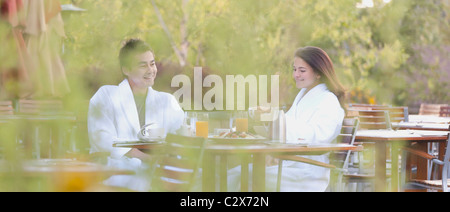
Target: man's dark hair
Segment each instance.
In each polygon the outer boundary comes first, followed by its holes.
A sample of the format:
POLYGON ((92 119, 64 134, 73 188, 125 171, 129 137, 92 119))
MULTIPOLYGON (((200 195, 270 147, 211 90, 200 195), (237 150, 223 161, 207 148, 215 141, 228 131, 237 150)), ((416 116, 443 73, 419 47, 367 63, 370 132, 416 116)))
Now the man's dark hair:
POLYGON ((153 52, 150 46, 145 42, 139 39, 128 39, 120 50, 119 55, 119 60, 121 69, 124 67, 130 68, 132 64, 130 64, 132 60, 133 61, 134 61, 134 57, 139 54, 149 51, 153 52))

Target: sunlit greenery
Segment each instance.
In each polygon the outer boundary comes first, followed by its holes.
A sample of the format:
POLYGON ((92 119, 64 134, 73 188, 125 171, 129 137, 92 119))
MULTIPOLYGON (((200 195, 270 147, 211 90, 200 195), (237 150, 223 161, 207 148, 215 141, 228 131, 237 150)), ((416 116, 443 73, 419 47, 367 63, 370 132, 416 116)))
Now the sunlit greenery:
POLYGON ((192 72, 194 66, 201 66, 216 74, 280 74, 284 86, 280 89, 289 96, 281 96, 282 102, 288 104, 296 93, 290 74, 292 55, 298 46, 315 45, 323 48, 330 54, 340 78, 351 93, 350 101, 405 105, 420 101, 445 102, 449 100, 447 95, 443 95, 439 90, 448 90, 448 83, 439 79, 448 79, 448 69, 423 61, 420 53, 426 49, 432 49, 442 54, 431 55, 437 60, 445 60, 449 50, 444 48, 449 42, 448 18, 449 5, 442 1, 422 1, 396 0, 386 4, 381 1, 374 1, 374 7, 362 9, 355 8, 357 1, 353 0, 333 1, 261 1, 255 0, 231 1, 156 1, 154 6, 151 0, 131 1, 110 0, 106 1, 87 0, 61 1, 74 4, 88 10, 84 12, 64 12, 66 34, 64 58, 70 79, 82 79, 82 83, 88 84, 88 93, 92 94, 98 86, 107 83, 117 83, 121 77, 116 58, 120 44, 125 39, 131 37, 141 37, 152 45, 160 62, 161 78, 155 85, 163 90, 170 90, 169 83, 172 76, 181 72, 192 72), (187 55, 184 59, 177 57, 176 50, 187 55), (162 15, 159 19, 156 10, 162 15))

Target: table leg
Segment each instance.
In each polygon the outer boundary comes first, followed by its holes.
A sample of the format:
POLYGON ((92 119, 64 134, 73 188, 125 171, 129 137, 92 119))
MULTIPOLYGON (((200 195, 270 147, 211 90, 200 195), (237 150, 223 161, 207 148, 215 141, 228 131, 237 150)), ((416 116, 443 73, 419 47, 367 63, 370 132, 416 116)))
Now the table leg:
POLYGON ((205 152, 203 157, 203 161, 202 172, 203 172, 202 177, 202 190, 207 192, 211 192, 215 191, 215 158, 214 154, 212 154, 205 152))
POLYGON ((252 172, 253 177, 252 184, 252 191, 257 192, 264 192, 265 190, 265 156, 267 155, 260 153, 262 154, 254 154, 253 173, 252 172))
POLYGON ((281 188, 282 174, 283 160, 280 159, 278 163, 278 167, 277 182, 277 188, 276 192, 280 192, 281 188))
POLYGON ((398 174, 399 166, 398 161, 400 145, 398 142, 392 142, 391 149, 391 184, 392 186, 391 191, 397 192, 398 191, 399 179, 399 172, 398 174))
POLYGON ((247 155, 243 155, 242 157, 241 164, 241 192, 247 192, 248 190, 249 174, 249 170, 248 166, 250 162, 249 157, 251 156, 247 155))
POLYGON ((386 191, 386 143, 384 142, 375 142, 375 170, 375 191, 378 192, 382 192, 386 191))
POLYGON ((30 140, 29 142, 31 142, 34 146, 34 150, 36 153, 35 159, 41 159, 41 146, 39 136, 39 130, 38 126, 35 126, 31 129, 33 129, 33 135, 30 140))
POLYGON ((222 192, 226 192, 227 190, 227 171, 228 167, 227 162, 227 156, 226 154, 222 154, 221 156, 220 154, 220 164, 219 168, 220 178, 220 191, 222 192))
MULTIPOLYGON (((425 180, 428 178, 428 160, 420 157, 417 157, 416 166, 417 164, 417 172, 416 179, 420 179, 425 180)), ((417 149, 424 152, 428 152, 428 147, 427 142, 419 142, 415 145, 417 145, 416 149, 417 149)))
MULTIPOLYGON (((439 157, 438 155, 439 160, 444 161, 445 152, 447 147, 447 143, 445 142, 439 142, 439 157)), ((436 177, 438 177, 435 179, 442 179, 442 176, 443 166, 437 166, 438 168, 438 172, 436 177)))

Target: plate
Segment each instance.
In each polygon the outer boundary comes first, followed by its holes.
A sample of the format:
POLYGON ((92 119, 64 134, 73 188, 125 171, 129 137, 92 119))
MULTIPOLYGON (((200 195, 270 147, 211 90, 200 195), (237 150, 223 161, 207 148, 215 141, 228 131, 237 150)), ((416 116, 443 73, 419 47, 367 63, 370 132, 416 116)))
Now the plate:
POLYGON ((225 138, 209 137, 208 139, 215 143, 226 144, 240 144, 259 143, 265 143, 268 139, 262 136, 257 136, 254 138, 225 138))
POLYGON ((114 144, 154 144, 163 143, 164 141, 164 139, 153 139, 151 140, 140 140, 124 141, 114 141, 114 144))
POLYGON ((415 133, 418 134, 423 137, 429 137, 444 136, 449 133, 445 131, 419 131, 415 133))

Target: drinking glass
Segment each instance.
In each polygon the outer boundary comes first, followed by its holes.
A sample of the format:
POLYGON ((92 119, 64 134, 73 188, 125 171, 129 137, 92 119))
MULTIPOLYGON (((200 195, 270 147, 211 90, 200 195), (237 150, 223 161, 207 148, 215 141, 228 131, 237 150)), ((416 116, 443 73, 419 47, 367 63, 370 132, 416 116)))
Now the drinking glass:
POLYGON ((186 125, 188 125, 188 128, 191 136, 195 135, 196 129, 197 113, 192 111, 188 111, 190 112, 184 112, 186 113, 185 115, 186 121, 186 125))
POLYGON ((247 111, 237 111, 236 113, 235 111, 233 118, 234 126, 236 127, 236 131, 239 132, 244 132, 248 133, 248 115, 247 111))
POLYGON ((196 128, 196 136, 207 138, 208 138, 208 134, 209 130, 208 125, 209 118, 208 117, 208 113, 197 113, 197 118, 195 126, 196 128))

